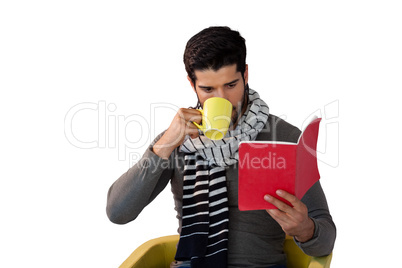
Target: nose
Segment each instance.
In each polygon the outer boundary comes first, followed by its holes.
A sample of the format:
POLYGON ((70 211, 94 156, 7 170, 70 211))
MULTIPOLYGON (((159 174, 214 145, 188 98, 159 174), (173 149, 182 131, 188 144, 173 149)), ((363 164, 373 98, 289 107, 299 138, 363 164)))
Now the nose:
POLYGON ((224 89, 222 88, 218 88, 215 92, 215 97, 219 97, 227 99, 226 93, 224 89))

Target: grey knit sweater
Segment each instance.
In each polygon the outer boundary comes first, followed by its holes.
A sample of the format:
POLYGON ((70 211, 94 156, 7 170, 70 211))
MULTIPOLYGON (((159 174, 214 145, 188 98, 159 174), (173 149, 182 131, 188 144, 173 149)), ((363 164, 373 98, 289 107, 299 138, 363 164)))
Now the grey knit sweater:
MULTIPOLYGON (((153 153, 153 145, 161 138, 163 132, 152 143, 139 161, 118 179, 109 189, 107 204, 107 215, 112 222, 119 224, 125 224, 135 219, 139 214, 166 186, 170 182, 179 221, 179 234, 181 229, 181 218, 184 160, 184 154, 179 152, 179 148, 175 149, 168 160, 159 157, 153 153)), ((238 169, 236 164, 226 168, 226 172, 229 204, 229 234, 228 261, 229 267, 268 267, 274 264, 286 264, 286 257, 283 251, 283 244, 285 235, 279 224, 264 210, 250 211, 238 211, 238 169)), ((302 202, 308 207, 309 215, 313 220, 315 225, 315 231, 312 239, 304 243, 295 242, 305 253, 312 256, 321 256, 330 254, 334 245, 336 234, 336 228, 329 211, 324 193, 318 181, 302 198, 302 202)), ((270 115, 267 124, 258 136, 256 140, 296 142, 300 134, 300 130, 274 115, 270 115)))

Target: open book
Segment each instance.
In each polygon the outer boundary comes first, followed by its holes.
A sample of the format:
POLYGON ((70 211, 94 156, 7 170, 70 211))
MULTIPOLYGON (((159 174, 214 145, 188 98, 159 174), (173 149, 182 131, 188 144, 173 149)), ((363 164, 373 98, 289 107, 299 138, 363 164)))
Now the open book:
POLYGON ((264 195, 268 194, 277 198, 285 202, 290 205, 287 201, 277 196, 275 192, 279 189, 285 190, 300 199, 314 183, 320 179, 317 163, 316 153, 319 125, 321 118, 315 118, 305 129, 299 138, 297 144, 292 143, 271 141, 269 142, 260 141, 246 142, 241 142, 239 146, 238 206, 240 210, 255 210, 276 208, 275 206, 264 200, 264 195))

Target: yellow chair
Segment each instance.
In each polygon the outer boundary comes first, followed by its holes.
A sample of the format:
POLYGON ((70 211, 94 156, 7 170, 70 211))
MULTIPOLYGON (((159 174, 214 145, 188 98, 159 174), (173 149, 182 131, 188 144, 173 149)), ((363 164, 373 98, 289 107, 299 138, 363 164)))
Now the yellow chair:
MULTIPOLYGON (((172 261, 173 263, 179 236, 177 235, 173 235, 171 236, 166 236, 150 240, 146 242, 133 251, 133 253, 121 264, 120 268, 169 268, 172 261)), ((288 260, 287 267, 290 268, 329 268, 332 257, 332 252, 330 255, 322 257, 312 257, 304 254, 295 243, 292 237, 287 236, 285 241, 284 248, 288 260)))

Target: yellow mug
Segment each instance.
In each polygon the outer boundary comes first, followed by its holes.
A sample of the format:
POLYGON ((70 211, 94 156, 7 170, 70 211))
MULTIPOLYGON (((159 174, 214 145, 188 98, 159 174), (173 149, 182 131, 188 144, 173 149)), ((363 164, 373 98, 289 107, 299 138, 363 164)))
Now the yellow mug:
POLYGON ((231 122, 232 110, 232 106, 231 102, 223 98, 217 97, 213 97, 206 100, 204 104, 203 110, 198 109, 202 115, 202 125, 193 122, 204 134, 207 138, 214 140, 219 140, 223 138, 226 134, 229 128, 231 122))

